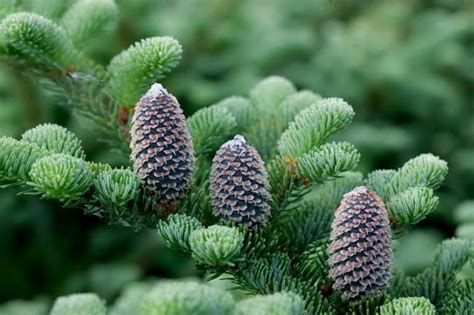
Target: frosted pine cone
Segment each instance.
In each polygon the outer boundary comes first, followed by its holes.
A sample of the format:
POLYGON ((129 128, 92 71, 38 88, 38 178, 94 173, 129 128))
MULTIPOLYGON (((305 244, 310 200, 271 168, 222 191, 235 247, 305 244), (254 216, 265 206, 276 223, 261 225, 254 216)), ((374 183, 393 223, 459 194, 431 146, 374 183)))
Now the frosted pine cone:
POLYGON ((328 249, 330 255, 329 260, 330 269, 329 274, 334 281, 333 288, 341 293, 344 300, 354 300, 369 296, 379 295, 387 288, 391 273, 391 268, 393 260, 392 254, 390 224, 386 208, 382 200, 376 194, 365 187, 361 186, 344 195, 340 205, 336 211, 330 237, 331 242, 328 249))
POLYGON ((131 158, 133 162, 135 171, 144 184, 157 194, 163 204, 172 204, 181 197, 188 187, 194 165, 194 156, 191 136, 182 110, 176 98, 171 94, 160 84, 154 84, 135 106, 135 112, 132 120, 131 137, 131 147, 132 151, 131 158))
POLYGON ((256 149, 251 146, 247 145, 243 136, 237 135, 233 139, 223 144, 214 157, 211 172, 211 191, 212 203, 214 210, 214 215, 222 219, 232 221, 239 225, 243 224, 250 228, 253 228, 260 224, 264 224, 267 220, 270 214, 270 209, 268 203, 270 197, 269 190, 268 176, 262 160, 256 149))

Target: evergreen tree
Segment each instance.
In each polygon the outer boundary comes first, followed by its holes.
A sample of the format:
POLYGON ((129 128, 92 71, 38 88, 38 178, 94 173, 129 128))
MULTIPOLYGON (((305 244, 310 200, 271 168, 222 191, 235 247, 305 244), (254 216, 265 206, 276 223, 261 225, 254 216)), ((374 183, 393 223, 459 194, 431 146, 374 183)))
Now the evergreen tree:
MULTIPOLYGON (((58 125, 41 125, 25 132, 20 140, 7 137, 0 138, 0 179, 4 185, 18 185, 25 192, 60 201, 66 206, 83 209, 86 214, 100 216, 105 222, 140 229, 155 229, 169 246, 193 257, 196 267, 206 272, 208 279, 226 278, 237 288, 254 296, 239 302, 227 291, 193 281, 144 284, 124 293, 110 310, 112 314, 340 314, 348 313, 413 314, 464 314, 473 304, 472 281, 459 278, 460 271, 468 262, 473 263, 471 241, 460 238, 446 240, 440 246, 431 266, 416 276, 407 276, 393 268, 391 240, 403 234, 435 210, 438 200, 435 191, 442 183, 448 171, 447 163, 432 154, 423 154, 408 161, 397 170, 376 170, 366 176, 355 171, 361 156, 351 143, 332 141, 332 137, 350 125, 355 113, 351 105, 339 98, 321 98, 312 92, 300 91, 287 79, 274 76, 260 81, 246 96, 232 97, 200 110, 186 120, 173 93, 156 84, 179 63, 182 51, 180 44, 171 37, 155 37, 141 40, 119 54, 105 68, 93 62, 82 48, 84 40, 108 29, 117 14, 112 1, 84 1, 78 2, 63 14, 62 24, 33 13, 14 13, 5 17, 0 24, 0 46, 2 54, 14 68, 40 79, 78 113, 90 118, 104 141, 117 153, 131 157, 131 163, 120 168, 88 161, 77 137, 58 125), (91 24, 82 25, 86 15, 91 24)), ((78 294, 58 298, 50 314, 106 314, 107 309, 103 301, 95 294, 78 294)))

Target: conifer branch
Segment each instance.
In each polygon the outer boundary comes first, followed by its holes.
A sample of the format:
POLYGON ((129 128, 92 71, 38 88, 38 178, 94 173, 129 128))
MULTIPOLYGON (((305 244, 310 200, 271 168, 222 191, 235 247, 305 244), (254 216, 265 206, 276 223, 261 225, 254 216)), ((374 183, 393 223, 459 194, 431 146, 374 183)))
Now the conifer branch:
MULTIPOLYGON (((471 242, 465 239, 453 239, 443 242, 432 265, 420 274, 410 277, 392 270, 391 228, 396 237, 431 214, 439 203, 434 191, 441 186, 448 170, 446 162, 431 154, 423 154, 410 160, 397 170, 376 170, 366 177, 355 171, 361 157, 352 143, 327 141, 351 123, 354 113, 353 107, 340 98, 324 98, 311 91, 300 91, 287 79, 274 76, 262 80, 245 96, 229 97, 186 118, 176 98, 156 81, 160 80, 178 64, 182 53, 181 45, 172 37, 153 37, 139 41, 113 58, 105 69, 89 59, 81 49, 93 37, 109 32, 117 19, 117 9, 113 1, 80 0, 70 7, 55 11, 65 11, 59 22, 33 13, 12 13, 0 22, 0 50, 4 58, 17 69, 35 76, 72 107, 95 123, 103 139, 125 155, 132 153, 133 170, 126 165, 120 168, 87 160, 80 140, 68 130, 56 125, 44 124, 25 132, 20 139, 0 137, 0 180, 7 185, 19 185, 23 192, 61 201, 66 207, 75 206, 110 223, 136 228, 155 228, 167 245, 194 259, 196 267, 206 272, 210 278, 227 278, 237 287, 255 296, 237 303, 230 293, 198 282, 144 284, 125 293, 112 308, 112 315, 129 314, 132 309, 141 314, 295 314, 381 313, 419 312, 431 314, 436 310, 446 313, 472 308, 472 282, 456 278, 460 269, 473 258, 471 242)), ((58 298, 51 314, 73 313, 106 314, 106 307, 97 295, 82 294, 58 298)), ((456 214, 463 218, 468 215, 465 210, 456 214)), ((465 226, 458 234, 465 234, 465 226)))

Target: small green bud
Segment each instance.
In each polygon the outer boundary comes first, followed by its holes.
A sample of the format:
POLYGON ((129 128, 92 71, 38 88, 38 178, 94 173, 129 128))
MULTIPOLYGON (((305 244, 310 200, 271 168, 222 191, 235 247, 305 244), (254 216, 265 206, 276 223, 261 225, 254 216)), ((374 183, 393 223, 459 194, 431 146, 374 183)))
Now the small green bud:
POLYGON ((188 124, 192 137, 193 146, 197 156, 202 155, 213 155, 218 150, 220 145, 228 139, 233 133, 236 127, 236 121, 232 114, 224 107, 212 106, 198 110, 188 120, 188 124))
POLYGON ((77 47, 82 47, 94 39, 98 39, 107 34, 116 27, 119 12, 114 0, 79 0, 74 3, 65 13, 62 18, 62 24, 66 32, 77 47))
POLYGON ((316 94, 311 91, 307 90, 303 90, 293 94, 287 96, 281 104, 281 115, 284 120, 286 125, 294 119, 297 114, 309 106, 313 104, 322 99, 320 95, 316 94))
POLYGON ((125 287, 120 295, 114 302, 109 311, 109 315, 127 315, 136 314, 139 307, 145 295, 150 292, 150 291, 153 286, 153 281, 149 281, 145 282, 134 282, 130 284, 125 287))
POLYGON ((385 188, 385 197, 391 197, 411 187, 427 187, 434 190, 441 186, 448 171, 447 163, 438 157, 431 154, 422 154, 405 163, 394 175, 389 184, 385 188))
POLYGON ((384 200, 386 200, 384 193, 385 191, 385 187, 389 184, 396 172, 395 170, 388 170, 383 169, 379 170, 376 170, 368 174, 367 177, 366 182, 366 186, 374 191, 384 200))
POLYGON ((33 164, 40 158, 45 156, 48 152, 39 148, 37 145, 21 141, 8 137, 0 137, 0 180, 17 181, 28 181, 30 178, 29 173, 33 164))
POLYGON ((231 294, 226 291, 215 288, 208 285, 190 281, 182 282, 171 281, 160 283, 153 288, 144 298, 138 310, 137 315, 156 315, 160 314, 187 315, 191 314, 196 315, 229 315, 231 314, 235 304, 231 294))
POLYGON ((467 261, 471 259, 472 253, 472 244, 470 240, 464 239, 455 238, 451 238, 443 241, 438 247, 435 256, 435 267, 439 272, 444 273, 453 273, 460 269, 467 261))
POLYGON ((278 107, 286 97, 297 92, 293 84, 285 78, 277 76, 271 76, 264 79, 257 84, 250 92, 250 99, 253 105, 259 110, 263 112, 270 112, 278 107))
POLYGON ((210 107, 222 107, 227 109, 232 115, 235 119, 237 124, 237 130, 242 130, 248 127, 250 123, 254 118, 252 112, 252 106, 249 100, 243 97, 237 96, 231 96, 220 101, 216 103, 210 107))
POLYGON ((224 226, 214 225, 207 228, 194 231, 190 236, 190 244, 192 252, 192 256, 196 259, 198 263, 210 265, 233 265, 233 261, 237 258, 243 245, 244 236, 238 229, 224 226))
POLYGON ((39 159, 33 166, 30 173, 31 180, 30 184, 38 191, 42 193, 44 197, 62 200, 62 201, 74 199, 79 197, 86 192, 90 185, 92 180, 92 173, 87 166, 86 162, 78 158, 63 154, 55 154, 39 159))
POLYGON ((352 144, 345 142, 339 142, 337 143, 328 143, 323 145, 316 149, 304 154, 304 155, 297 159, 297 166, 299 174, 316 182, 322 182, 340 177, 341 173, 354 169, 357 165, 360 159, 360 155, 352 144))
POLYGON ((415 224, 424 219, 428 215, 435 210, 438 204, 438 197, 434 195, 433 190, 426 187, 416 187, 407 189, 403 192, 392 197, 388 205, 389 212, 391 219, 400 225, 415 224))
POLYGON ((173 38, 165 36, 166 37, 155 37, 143 39, 130 47, 113 58, 108 66, 109 86, 116 101, 123 105, 131 108, 153 83, 162 78, 178 64, 181 58, 182 50, 181 45, 173 38))
POLYGON ((95 162, 87 161, 88 168, 90 169, 94 177, 97 177, 101 173, 103 172, 112 170, 112 167, 108 164, 103 163, 99 162, 95 162))
POLYGON ((100 173, 94 181, 94 186, 95 190, 94 197, 95 198, 104 204, 112 204, 118 206, 122 206, 135 197, 138 193, 140 182, 137 176, 131 170, 125 169, 115 169, 109 170, 100 173))
POLYGON ((261 296, 257 296, 245 299, 237 303, 234 315, 299 315, 304 313, 304 303, 300 296, 293 293, 280 292, 274 294, 261 296))
POLYGON ((299 157, 324 143, 330 136, 343 129, 350 124, 354 115, 353 108, 343 100, 339 98, 327 98, 320 100, 298 113, 293 121, 281 136, 278 145, 279 152, 283 155, 293 158, 299 157))
POLYGON ((83 293, 81 294, 74 294, 67 296, 63 297, 59 297, 55 302, 51 311, 50 315, 106 315, 107 310, 105 304, 96 294, 88 293, 83 293))
POLYGON ((380 315, 399 315, 410 314, 431 315, 435 315, 436 313, 435 307, 431 304, 429 300, 423 297, 408 297, 402 298, 395 299, 386 304, 382 305, 380 309, 380 315))
POLYGON ((22 140, 30 143, 34 143, 43 149, 45 149, 53 153, 63 153, 83 159, 85 158, 85 154, 82 148, 81 142, 72 132, 61 126, 49 123, 40 125, 25 132, 22 136, 22 140))
POLYGON ((168 216, 166 220, 162 220, 159 222, 157 227, 159 235, 163 238, 168 246, 173 249, 180 250, 190 253, 191 249, 189 243, 189 238, 191 233, 197 230, 202 229, 202 224, 196 218, 192 217, 182 214, 173 214, 168 216))
POLYGON ((3 19, 0 25, 0 39, 2 43, 3 49, 8 55, 28 64, 41 68, 46 71, 57 70, 62 70, 73 67, 80 68, 86 67, 86 63, 81 61, 82 57, 68 37, 64 29, 51 20, 35 13, 24 12, 20 12, 9 15, 3 19))

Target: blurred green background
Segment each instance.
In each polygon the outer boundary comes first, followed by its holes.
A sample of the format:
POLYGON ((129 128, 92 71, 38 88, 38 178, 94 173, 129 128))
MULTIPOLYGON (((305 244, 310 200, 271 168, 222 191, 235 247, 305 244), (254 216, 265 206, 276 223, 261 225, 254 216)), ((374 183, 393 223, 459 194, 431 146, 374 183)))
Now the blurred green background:
MULTIPOLYGON (((433 1, 293 0, 118 0, 120 19, 115 32, 88 47, 88 53, 103 64, 107 64, 111 57, 141 38, 167 34, 178 39, 184 48, 183 62, 163 81, 169 91, 176 95, 188 115, 229 95, 245 95, 258 80, 269 75, 281 75, 291 79, 300 89, 310 89, 326 97, 342 97, 353 106, 357 114, 355 122, 341 137, 355 144, 363 155, 359 170, 365 173, 375 168, 395 168, 419 153, 432 152, 448 162, 450 169, 446 183, 440 191, 440 205, 436 213, 399 241, 396 262, 410 274, 419 271, 430 262, 435 247, 441 240, 456 234, 473 238, 462 226, 474 212, 474 195, 474 0, 433 1)), ((148 277, 183 277, 197 274, 190 262, 164 246, 153 231, 137 232, 124 228, 107 226, 97 218, 82 216, 80 209, 62 209, 59 204, 27 196, 16 196, 15 189, 0 190, 0 303, 14 299, 39 299, 38 305, 59 295, 80 291, 91 291, 112 300, 126 283, 148 277)), ((106 150, 89 130, 87 122, 59 105, 37 83, 2 64, 0 68, 0 135, 19 137, 23 131, 43 122, 52 122, 68 127, 81 138, 89 159, 119 165, 125 161, 106 150)), ((56 19, 75 1, 18 0, 24 9, 56 19)))

